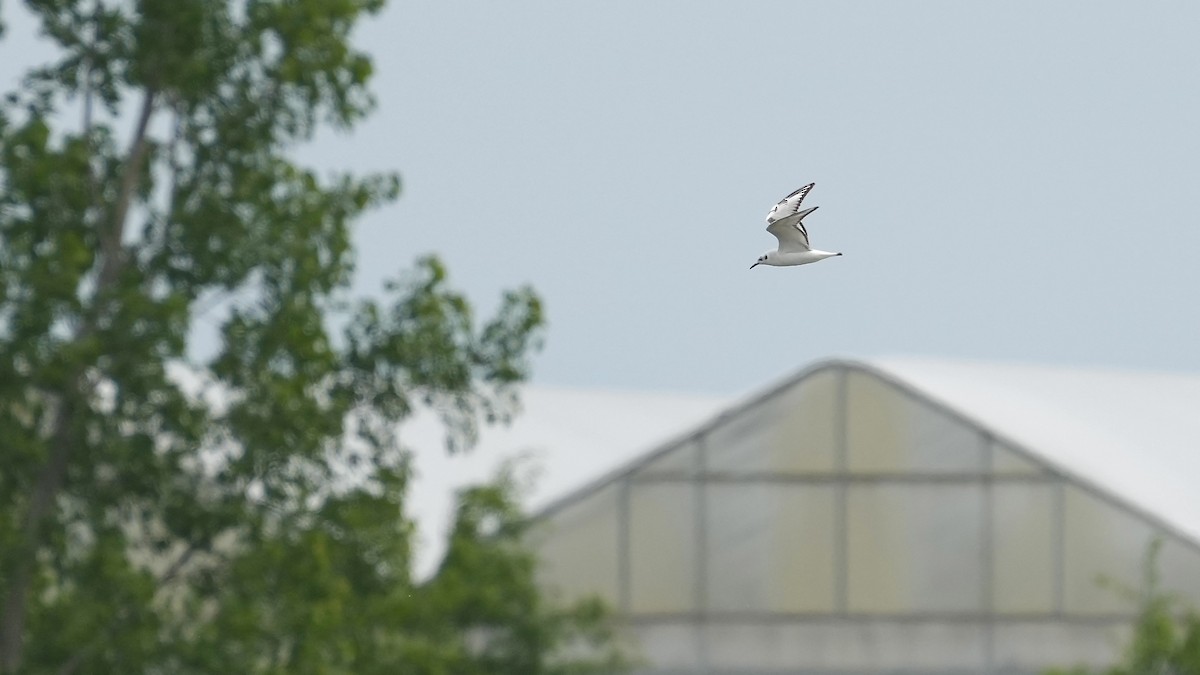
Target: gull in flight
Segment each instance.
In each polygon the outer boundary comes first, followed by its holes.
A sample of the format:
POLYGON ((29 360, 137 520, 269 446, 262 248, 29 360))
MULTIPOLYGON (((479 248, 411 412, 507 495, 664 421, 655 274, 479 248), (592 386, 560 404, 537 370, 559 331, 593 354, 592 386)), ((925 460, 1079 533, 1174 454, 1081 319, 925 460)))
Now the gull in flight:
POLYGON ((791 193, 772 208, 767 217, 767 231, 776 237, 779 243, 777 250, 768 252, 760 256, 751 268, 761 264, 773 266, 794 266, 816 262, 829 257, 842 256, 841 252, 831 252, 814 249, 810 246, 808 234, 802 221, 808 215, 817 209, 817 205, 800 211, 801 202, 816 183, 810 183, 791 193))

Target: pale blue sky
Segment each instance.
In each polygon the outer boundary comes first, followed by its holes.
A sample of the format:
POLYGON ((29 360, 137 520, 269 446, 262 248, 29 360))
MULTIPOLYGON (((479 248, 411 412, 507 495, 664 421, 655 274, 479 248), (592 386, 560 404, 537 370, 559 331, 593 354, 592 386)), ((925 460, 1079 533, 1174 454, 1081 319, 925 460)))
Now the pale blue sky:
MULTIPOLYGON (((376 56, 379 111, 351 137, 326 136, 303 157, 331 168, 398 169, 406 182, 400 202, 367 218, 359 229, 361 288, 367 291, 426 251, 439 252, 482 311, 493 307, 501 288, 529 282, 545 296, 550 322, 546 350, 536 359, 535 382, 735 393, 758 387, 819 357, 909 354, 1200 371, 1200 227, 1194 202, 1200 190, 1200 11, 1198 3, 1058 2, 688 2, 397 2, 361 31, 361 44, 376 56), (801 268, 747 268, 774 243, 762 220, 773 202, 809 180, 818 184, 805 202, 822 207, 807 220, 814 245, 846 255, 801 268)), ((15 23, 2 47, 7 56, 21 43, 15 23)), ((5 89, 13 68, 0 63, 5 89)))

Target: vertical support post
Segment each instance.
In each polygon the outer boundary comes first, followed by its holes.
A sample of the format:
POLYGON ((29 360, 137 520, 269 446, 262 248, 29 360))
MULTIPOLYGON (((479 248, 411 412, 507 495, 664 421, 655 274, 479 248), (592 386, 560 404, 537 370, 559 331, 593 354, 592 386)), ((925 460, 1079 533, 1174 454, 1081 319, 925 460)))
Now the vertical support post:
POLYGON ((696 454, 692 474, 695 511, 694 525, 695 529, 695 566, 694 603, 697 613, 703 617, 708 611, 707 589, 708 585, 708 538, 707 529, 708 521, 707 458, 707 444, 705 436, 697 438, 696 454))
POLYGON ((1054 485, 1052 489, 1053 499, 1052 507, 1053 511, 1052 516, 1053 524, 1052 539, 1054 547, 1054 613, 1061 615, 1065 610, 1065 526, 1066 509, 1065 500, 1065 483, 1060 475, 1053 474, 1054 485))
POLYGON ((994 477, 993 471, 994 465, 995 441, 989 433, 982 433, 979 438, 983 446, 983 465, 981 535, 981 606, 983 617, 983 625, 984 673, 993 673, 995 668, 995 633, 997 618, 995 612, 995 592, 994 477))
POLYGON ((620 478, 620 485, 618 493, 618 525, 617 530, 618 562, 618 593, 619 611, 627 617, 632 617, 631 584, 631 481, 628 477, 620 478))
POLYGON ((708 587, 708 486, 707 482, 708 446, 706 434, 695 439, 697 444, 693 469, 693 489, 695 512, 695 549, 696 559, 694 568, 696 577, 694 586, 695 624, 698 660, 701 672, 710 672, 710 655, 707 647, 709 626, 708 587))
POLYGON ((843 614, 849 612, 848 593, 848 481, 849 477, 847 437, 848 423, 848 368, 840 365, 837 376, 835 410, 835 507, 834 520, 835 542, 834 560, 835 572, 835 612, 843 614))

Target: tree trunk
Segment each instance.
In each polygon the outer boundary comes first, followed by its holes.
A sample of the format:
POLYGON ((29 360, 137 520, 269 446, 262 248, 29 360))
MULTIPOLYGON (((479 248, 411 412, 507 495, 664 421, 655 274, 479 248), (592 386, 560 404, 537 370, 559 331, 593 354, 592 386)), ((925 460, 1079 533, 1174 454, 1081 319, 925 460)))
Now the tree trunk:
MULTIPOLYGON (((69 381, 70 391, 61 393, 51 436, 50 457, 39 474, 32 493, 25 525, 25 535, 9 582, 0 620, 0 672, 16 672, 21 665, 28 592, 35 563, 37 550, 42 544, 45 520, 51 515, 54 502, 66 477, 73 441, 72 426, 75 420, 78 405, 88 397, 83 376, 83 365, 69 381)), ((146 133, 154 108, 156 91, 148 89, 145 93, 138 121, 121 177, 120 190, 109 227, 100 237, 100 264, 93 304, 88 315, 76 331, 75 340, 83 339, 93 332, 106 295, 115 285, 124 264, 122 242, 129 209, 133 201, 147 150, 146 133)))

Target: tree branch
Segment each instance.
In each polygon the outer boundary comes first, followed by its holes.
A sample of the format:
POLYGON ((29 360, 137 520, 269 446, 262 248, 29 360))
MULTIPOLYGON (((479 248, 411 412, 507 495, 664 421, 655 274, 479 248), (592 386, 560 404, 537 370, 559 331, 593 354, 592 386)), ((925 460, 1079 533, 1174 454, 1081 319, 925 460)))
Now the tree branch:
MULTIPOLYGON (((34 563, 36 549, 42 537, 42 526, 66 474, 67 462, 72 444, 69 432, 69 422, 74 416, 74 398, 65 396, 60 399, 51 444, 51 456, 37 478, 25 524, 25 535, 21 547, 20 558, 9 582, 9 590, 0 619, 0 672, 15 672, 20 668, 27 595, 34 563)), ((78 389, 78 380, 72 388, 78 389)))
MULTIPOLYGON (((77 364, 74 376, 68 379, 68 390, 62 393, 50 438, 50 456, 39 474, 31 495, 22 545, 14 571, 8 581, 8 592, 0 619, 0 672, 15 672, 21 665, 27 597, 37 549, 42 543, 44 522, 65 479, 74 440, 70 431, 78 412, 76 408, 85 392, 84 364, 77 364)), ((136 191, 147 149, 147 130, 154 108, 156 91, 150 87, 145 93, 135 132, 121 176, 120 192, 108 228, 100 233, 101 265, 98 277, 94 304, 88 317, 76 331, 75 340, 84 339, 94 331, 103 298, 115 283, 124 264, 122 245, 126 219, 136 191)))
POLYGON ((101 212, 101 194, 98 177, 92 161, 95 150, 92 135, 94 120, 94 103, 95 93, 93 83, 93 73, 90 54, 85 62, 85 79, 84 102, 82 116, 82 133, 89 153, 88 162, 88 185, 91 202, 91 213, 97 213, 101 212))
POLYGON ((157 90, 149 87, 145 93, 135 132, 121 176, 119 193, 108 230, 101 233, 100 246, 102 259, 96 290, 98 297, 111 289, 125 262, 122 252, 122 245, 128 213, 133 201, 148 146, 147 137, 147 128, 154 109, 157 90))

